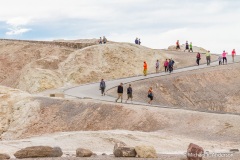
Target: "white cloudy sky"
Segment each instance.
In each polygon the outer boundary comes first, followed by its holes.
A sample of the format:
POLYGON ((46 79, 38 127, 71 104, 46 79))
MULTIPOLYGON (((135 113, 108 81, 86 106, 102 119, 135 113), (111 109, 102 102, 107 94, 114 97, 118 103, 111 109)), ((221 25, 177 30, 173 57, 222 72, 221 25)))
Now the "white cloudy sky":
POLYGON ((129 42, 134 42, 135 37, 140 37, 143 45, 153 48, 166 48, 178 39, 183 43, 187 40, 193 42, 193 45, 201 46, 214 52, 218 53, 225 49, 229 52, 234 48, 240 53, 240 1, 236 0, 171 0, 1 0, 0 11, 0 38, 7 38, 43 40, 64 39, 72 39, 95 38, 105 35, 109 40, 129 42))

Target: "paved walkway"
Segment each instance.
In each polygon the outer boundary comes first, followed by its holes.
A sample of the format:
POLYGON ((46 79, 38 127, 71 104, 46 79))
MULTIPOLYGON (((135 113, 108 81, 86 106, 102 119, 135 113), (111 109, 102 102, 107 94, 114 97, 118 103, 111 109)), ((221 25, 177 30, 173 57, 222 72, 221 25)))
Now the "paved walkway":
MULTIPOLYGON (((101 96, 101 92, 99 89, 99 84, 100 82, 96 83, 94 83, 81 85, 76 87, 65 90, 64 93, 67 96, 79 98, 86 98, 98 100, 102 101, 115 102, 116 97, 107 96, 109 95, 103 96, 101 96)), ((112 88, 117 86, 121 83, 128 83, 141 80, 157 77, 161 76, 165 76, 170 75, 170 73, 160 72, 162 73, 155 74, 151 74, 147 76, 139 76, 126 78, 113 80, 109 81, 105 81, 107 86, 106 91, 112 88)), ((202 69, 209 67, 215 67, 219 65, 218 62, 219 61, 215 61, 209 66, 208 66, 205 64, 203 64, 199 66, 194 66, 178 69, 174 70, 171 74, 174 74, 188 71, 202 69)), ((133 104, 138 105, 148 105, 147 103, 133 102, 133 104)), ((240 60, 240 56, 236 56, 235 58, 235 62, 239 62, 240 60)), ((232 59, 231 56, 229 56, 227 57, 229 62, 228 64, 232 63, 232 59)), ((154 105, 152 106, 155 106, 165 108, 169 108, 168 106, 154 105)), ((181 109, 179 108, 173 108, 176 109, 181 109)))

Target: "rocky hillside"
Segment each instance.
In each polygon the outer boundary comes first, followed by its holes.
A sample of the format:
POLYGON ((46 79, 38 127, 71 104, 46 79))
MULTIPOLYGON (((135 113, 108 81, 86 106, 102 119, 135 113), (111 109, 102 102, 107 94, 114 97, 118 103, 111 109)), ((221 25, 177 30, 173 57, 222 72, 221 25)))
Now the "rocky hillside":
POLYGON ((145 106, 139 106, 110 103, 99 102, 92 100, 79 100, 57 99, 31 96, 27 93, 17 90, 5 87, 1 87, 0 102, 0 112, 1 116, 0 121, 0 136, 1 140, 17 139, 58 132, 87 131, 112 130, 121 130, 136 131, 151 132, 164 131, 175 134, 187 135, 191 132, 193 137, 198 136, 202 136, 214 139, 221 138, 237 139, 240 132, 239 116, 210 114, 186 111, 182 110, 163 109, 145 106), (212 129, 209 131, 209 126, 212 129))
MULTIPOLYGON (((134 91, 134 101, 146 102, 148 101, 147 94, 148 88, 152 85, 154 92, 154 99, 153 104, 159 104, 165 106, 170 106, 180 108, 185 108, 193 110, 203 110, 221 112, 240 113, 240 75, 240 66, 237 62, 237 64, 220 66, 198 70, 190 71, 187 73, 175 74, 167 76, 150 79, 149 80, 139 81, 132 84, 134 91)), ((108 93, 115 96, 115 88, 108 93)), ((124 87, 127 88, 127 85, 124 87)))
POLYGON ((161 50, 154 50, 138 45, 126 43, 111 43, 104 45, 97 45, 97 40, 84 40, 68 41, 60 40, 52 42, 1 40, 0 43, 0 57, 1 61, 0 66, 0 84, 6 86, 26 91, 31 93, 35 93, 68 85, 73 85, 98 81, 102 78, 107 79, 112 79, 139 75, 142 74, 142 69, 143 61, 147 61, 149 65, 149 72, 154 72, 155 61, 159 59, 162 65, 165 58, 173 58, 176 63, 175 67, 177 68, 196 64, 195 63, 195 54, 191 53, 186 53, 172 52, 161 50), (181 58, 185 56, 188 58, 181 58))

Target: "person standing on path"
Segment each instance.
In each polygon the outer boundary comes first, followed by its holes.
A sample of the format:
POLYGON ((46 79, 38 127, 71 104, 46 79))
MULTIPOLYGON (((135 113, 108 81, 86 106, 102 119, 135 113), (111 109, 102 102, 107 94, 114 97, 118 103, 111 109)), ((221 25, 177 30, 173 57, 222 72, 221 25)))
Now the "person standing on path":
POLYGON ((156 73, 159 73, 159 69, 160 65, 159 60, 156 61, 156 67, 155 65, 156 69, 156 73))
POLYGON ((138 44, 141 45, 141 41, 139 37, 138 44))
POLYGON ((177 39, 176 46, 176 50, 180 49, 179 39, 178 41, 177 39))
POLYGON ((104 79, 102 79, 100 83, 100 88, 102 96, 105 96, 105 91, 106 85, 104 79))
POLYGON ((103 36, 103 43, 106 44, 107 42, 107 40, 105 36, 103 36))
POLYGON ((223 66, 225 61, 226 63, 227 65, 227 54, 229 53, 225 52, 225 49, 222 54, 223 62, 223 66))
POLYGON ((199 66, 201 58, 201 55, 198 51, 196 58, 196 62, 198 66, 199 66))
POLYGON ((219 65, 222 65, 222 55, 219 55, 218 59, 219 61, 219 65))
POLYGON ((187 50, 189 51, 189 45, 187 40, 186 43, 184 53, 186 49, 187 50))
POLYGON ((102 37, 100 37, 99 42, 99 44, 102 44, 102 37))
POLYGON ((207 51, 206 55, 207 65, 210 65, 211 61, 211 55, 210 51, 207 51))
POLYGON ((234 58, 236 54, 235 48, 234 50, 233 48, 232 55, 232 60, 234 63, 234 58))
POLYGON ((118 95, 118 97, 115 101, 117 102, 121 97, 121 102, 122 104, 123 94, 123 83, 121 83, 118 87, 117 91, 118 95))
POLYGON ((135 39, 135 44, 138 44, 139 42, 138 38, 135 39))
POLYGON ((173 67, 175 62, 171 59, 169 59, 168 70, 169 68, 169 72, 170 74, 173 70, 173 67))
POLYGON ((151 103, 153 99, 153 92, 152 87, 150 87, 148 93, 148 98, 150 99, 148 103, 151 104, 151 103))
POLYGON ((126 104, 128 100, 131 99, 131 104, 132 102, 133 95, 132 97, 132 95, 133 91, 130 83, 129 86, 127 89, 127 93, 128 99, 127 97, 126 104))
POLYGON ((193 48, 192 43, 191 41, 189 47, 190 47, 189 51, 190 53, 190 51, 193 52, 193 48))
POLYGON ((143 69, 144 67, 143 72, 144 76, 147 76, 147 64, 145 60, 144 62, 143 69))
POLYGON ((166 60, 164 63, 165 72, 168 72, 168 65, 169 63, 167 59, 166 60))

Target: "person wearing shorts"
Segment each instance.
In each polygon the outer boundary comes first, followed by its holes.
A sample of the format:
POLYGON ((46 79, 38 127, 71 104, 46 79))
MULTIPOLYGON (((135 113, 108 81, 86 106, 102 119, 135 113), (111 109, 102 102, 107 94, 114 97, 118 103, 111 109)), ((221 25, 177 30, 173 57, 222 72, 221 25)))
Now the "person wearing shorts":
POLYGON ((118 87, 117 91, 118 95, 118 97, 115 101, 117 102, 121 97, 121 104, 122 102, 123 96, 122 98, 123 92, 123 83, 121 83, 118 87))

